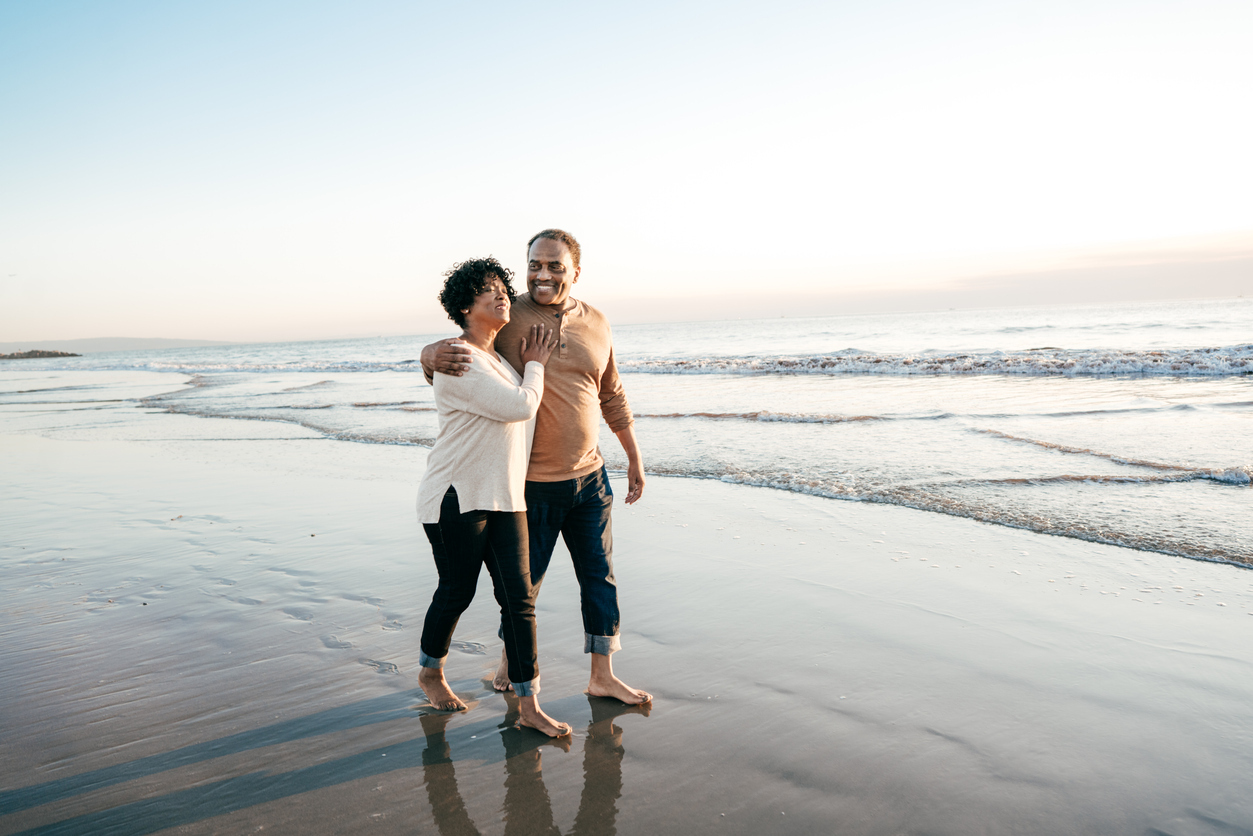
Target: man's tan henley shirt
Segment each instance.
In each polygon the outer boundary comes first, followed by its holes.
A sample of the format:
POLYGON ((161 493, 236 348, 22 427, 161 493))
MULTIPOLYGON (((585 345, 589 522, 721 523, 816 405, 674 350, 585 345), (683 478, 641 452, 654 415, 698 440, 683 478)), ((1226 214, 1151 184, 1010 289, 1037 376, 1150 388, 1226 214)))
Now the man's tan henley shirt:
POLYGON ((583 302, 568 298, 566 311, 534 303, 528 293, 522 293, 512 307, 510 322, 497 334, 495 348, 520 374, 524 369, 519 345, 534 324, 553 329, 559 341, 546 364, 544 390, 538 413, 527 481, 552 482, 578 478, 596 471, 604 464, 599 449, 599 420, 602 414, 611 431, 616 433, 633 425, 633 417, 615 364, 610 326, 602 312, 583 302))
POLYGON ((534 303, 526 292, 513 303, 510 322, 496 335, 495 348, 516 371, 523 372, 520 344, 533 324, 554 330, 559 340, 545 367, 544 390, 538 413, 527 477, 529 481, 552 482, 578 478, 594 472, 604 464, 598 447, 600 415, 615 434, 633 425, 633 417, 616 368, 608 319, 598 310, 578 300, 568 299, 566 311, 534 303))

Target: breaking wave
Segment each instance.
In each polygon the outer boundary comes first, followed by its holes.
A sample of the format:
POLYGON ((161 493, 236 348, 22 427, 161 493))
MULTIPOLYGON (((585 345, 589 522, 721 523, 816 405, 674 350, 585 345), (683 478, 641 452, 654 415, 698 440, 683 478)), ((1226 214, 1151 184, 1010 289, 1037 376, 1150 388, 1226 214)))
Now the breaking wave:
POLYGON ((1200 376, 1253 375, 1253 344, 1225 347, 1165 350, 1126 350, 1104 349, 1072 350, 1045 348, 1013 352, 882 354, 852 350, 810 356, 673 358, 624 358, 619 361, 620 371, 668 374, 747 374, 780 373, 936 375, 1000 374, 1048 376, 1129 375, 1200 376))
POLYGON ((636 413, 635 418, 669 419, 676 418, 702 418, 718 420, 742 420, 764 422, 825 424, 870 421, 891 420, 883 416, 864 415, 850 416, 834 414, 817 414, 783 413, 768 411, 734 412, 706 412, 697 411, 693 412, 658 413, 636 413))

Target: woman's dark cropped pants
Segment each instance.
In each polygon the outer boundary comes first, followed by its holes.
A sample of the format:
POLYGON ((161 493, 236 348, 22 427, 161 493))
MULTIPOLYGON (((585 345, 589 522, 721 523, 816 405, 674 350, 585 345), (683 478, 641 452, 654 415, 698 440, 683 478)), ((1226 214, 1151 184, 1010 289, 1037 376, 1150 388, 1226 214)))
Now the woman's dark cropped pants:
POLYGON ((534 604, 535 593, 530 580, 527 518, 526 512, 482 511, 460 512, 456 491, 451 486, 443 498, 439 523, 424 525, 438 571, 439 582, 426 616, 421 641, 420 665, 431 668, 443 667, 457 622, 474 597, 481 566, 485 564, 492 579, 495 597, 500 606, 509 678, 518 696, 531 696, 539 691, 534 604))

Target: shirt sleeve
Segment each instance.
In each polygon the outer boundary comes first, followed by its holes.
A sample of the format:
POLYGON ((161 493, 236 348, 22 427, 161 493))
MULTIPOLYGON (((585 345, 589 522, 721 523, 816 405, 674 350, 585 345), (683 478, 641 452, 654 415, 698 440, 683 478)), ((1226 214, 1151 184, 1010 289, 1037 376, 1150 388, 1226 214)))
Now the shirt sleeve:
POLYGON ((617 370, 612 347, 611 345, 608 360, 600 381, 599 396, 601 413, 612 432, 617 433, 633 425, 633 415, 628 402, 617 370))
POLYGON ((543 392, 544 366, 535 360, 526 364, 523 383, 519 386, 507 381, 486 367, 486 362, 471 363, 471 370, 460 377, 440 374, 435 378, 436 396, 448 408, 481 416, 504 423, 530 420, 536 414, 543 392))

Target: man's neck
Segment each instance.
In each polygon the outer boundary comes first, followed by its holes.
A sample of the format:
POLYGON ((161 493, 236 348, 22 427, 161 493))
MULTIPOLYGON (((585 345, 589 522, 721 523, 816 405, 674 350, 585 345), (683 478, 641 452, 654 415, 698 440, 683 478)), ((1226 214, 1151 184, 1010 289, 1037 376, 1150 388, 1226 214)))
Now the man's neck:
POLYGON ((572 310, 577 304, 576 300, 571 296, 558 303, 548 304, 543 304, 536 302, 533 296, 528 292, 527 297, 531 304, 541 310, 550 311, 555 314, 572 310))

